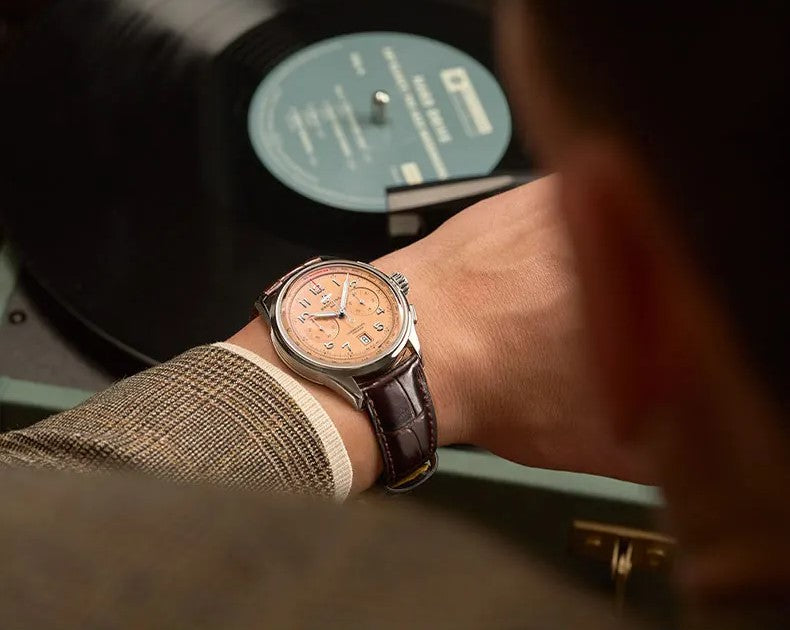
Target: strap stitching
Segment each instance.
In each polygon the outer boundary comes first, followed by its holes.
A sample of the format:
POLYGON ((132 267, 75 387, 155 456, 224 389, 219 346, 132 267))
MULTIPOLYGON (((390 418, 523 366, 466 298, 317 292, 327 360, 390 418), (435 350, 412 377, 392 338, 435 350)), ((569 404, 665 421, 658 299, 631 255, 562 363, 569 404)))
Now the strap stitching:
POLYGON ((432 405, 429 400, 426 386, 425 384, 426 380, 424 372, 421 366, 417 366, 420 372, 416 381, 422 397, 421 402, 423 410, 426 415, 428 420, 429 436, 429 449, 432 453, 436 448, 437 436, 437 432, 436 419, 432 409, 432 405))
POLYGON ((394 479, 395 476, 391 453, 388 444, 386 437, 386 433, 383 428, 376 409, 373 399, 368 394, 368 407, 377 429, 377 437, 379 442, 384 448, 385 453, 383 453, 389 479, 394 479))

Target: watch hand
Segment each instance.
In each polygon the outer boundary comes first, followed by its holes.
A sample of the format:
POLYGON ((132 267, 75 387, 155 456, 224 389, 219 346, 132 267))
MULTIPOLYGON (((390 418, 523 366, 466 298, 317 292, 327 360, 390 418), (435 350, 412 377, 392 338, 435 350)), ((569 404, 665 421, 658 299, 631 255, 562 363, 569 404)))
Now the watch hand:
POLYGON ((315 319, 336 317, 340 314, 339 313, 329 312, 323 312, 319 313, 315 313, 307 314, 311 317, 315 319))
POLYGON ((347 301, 348 296, 349 280, 349 275, 347 272, 345 281, 343 286, 340 304, 339 311, 341 313, 345 313, 345 309, 347 301))

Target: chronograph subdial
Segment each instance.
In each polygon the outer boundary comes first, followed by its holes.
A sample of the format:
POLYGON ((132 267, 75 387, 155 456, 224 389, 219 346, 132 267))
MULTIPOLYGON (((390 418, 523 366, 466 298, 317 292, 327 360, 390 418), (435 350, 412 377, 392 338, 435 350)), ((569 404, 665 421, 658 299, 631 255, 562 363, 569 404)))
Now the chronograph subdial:
POLYGON ((331 341, 337 337, 340 330, 338 321, 335 319, 325 318, 317 319, 304 314, 302 317, 304 324, 297 318, 296 325, 300 327, 303 335, 312 341, 318 344, 322 344, 331 341))
POLYGON ((350 290, 348 300, 346 307, 347 312, 353 316, 360 317, 364 317, 375 313, 379 307, 379 298, 373 290, 361 287, 350 290))

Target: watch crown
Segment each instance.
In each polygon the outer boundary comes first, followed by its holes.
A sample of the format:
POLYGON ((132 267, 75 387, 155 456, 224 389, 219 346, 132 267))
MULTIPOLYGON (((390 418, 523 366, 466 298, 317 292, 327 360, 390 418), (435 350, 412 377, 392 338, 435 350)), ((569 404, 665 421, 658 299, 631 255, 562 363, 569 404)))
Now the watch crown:
POLYGON ((409 283, 407 278, 403 274, 396 272, 391 275, 391 278, 400 289, 404 295, 407 295, 409 290, 409 283))

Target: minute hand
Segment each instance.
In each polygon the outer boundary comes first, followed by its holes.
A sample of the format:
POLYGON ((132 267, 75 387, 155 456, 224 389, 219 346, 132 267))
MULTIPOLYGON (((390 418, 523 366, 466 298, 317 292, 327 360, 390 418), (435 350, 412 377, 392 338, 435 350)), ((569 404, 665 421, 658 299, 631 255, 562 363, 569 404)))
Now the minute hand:
POLYGON ((345 281, 343 286, 339 310, 340 313, 345 313, 345 310, 348 296, 349 282, 349 274, 347 273, 345 281))

